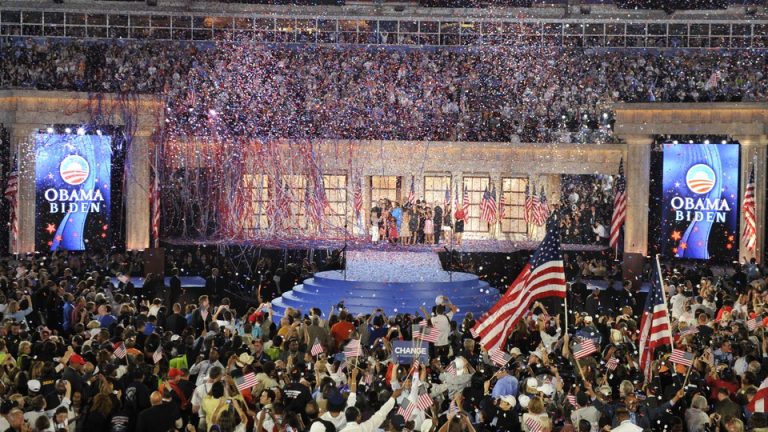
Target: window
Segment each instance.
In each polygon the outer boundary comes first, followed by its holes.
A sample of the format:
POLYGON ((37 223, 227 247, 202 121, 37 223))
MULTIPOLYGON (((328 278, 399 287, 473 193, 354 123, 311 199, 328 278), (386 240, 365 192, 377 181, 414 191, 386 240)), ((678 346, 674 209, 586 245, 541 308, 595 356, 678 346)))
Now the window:
POLYGON ((323 175, 323 181, 325 190, 328 201, 329 207, 326 211, 326 216, 331 227, 340 228, 344 228, 345 219, 345 215, 348 210, 347 205, 347 180, 345 175, 323 175))
POLYGON ((443 208, 445 205, 445 199, 446 191, 448 191, 450 196, 451 190, 451 176, 425 176, 424 181, 424 198, 431 207, 434 207, 435 203, 439 204, 443 208))
POLYGON ((268 188, 269 184, 267 175, 261 174, 252 175, 248 174, 243 176, 243 184, 246 191, 246 196, 250 196, 251 205, 251 209, 249 217, 243 218, 243 230, 249 230, 266 229, 269 225, 267 217, 267 209, 269 194, 268 188))
POLYGON ((401 182, 400 177, 394 176, 370 176, 371 206, 372 206, 381 199, 388 199, 391 201, 400 201, 400 186, 401 182))
POLYGON ((501 228, 503 233, 514 233, 527 234, 527 225, 524 219, 525 187, 527 183, 525 178, 502 178, 502 192, 504 199, 504 216, 501 222, 501 228))
POLYGON ((487 222, 481 220, 481 212, 480 205, 484 191, 489 186, 490 180, 488 177, 464 177, 463 182, 469 196, 469 208, 468 217, 465 226, 465 231, 472 232, 488 232, 489 228, 487 222))

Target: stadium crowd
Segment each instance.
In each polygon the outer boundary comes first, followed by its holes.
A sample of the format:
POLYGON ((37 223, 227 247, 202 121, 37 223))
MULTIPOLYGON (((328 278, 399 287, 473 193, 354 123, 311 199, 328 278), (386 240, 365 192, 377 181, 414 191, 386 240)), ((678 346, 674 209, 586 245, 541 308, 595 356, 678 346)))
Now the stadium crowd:
POLYGON ((252 118, 259 136, 290 136, 307 132, 323 138, 421 139, 542 142, 611 139, 611 102, 636 102, 765 101, 768 94, 764 51, 672 51, 663 53, 640 51, 596 51, 573 48, 539 46, 450 49, 367 48, 343 45, 288 47, 262 45, 248 50, 249 62, 239 61, 227 44, 211 46, 165 42, 127 42, 43 41, 29 38, 11 40, 0 47, 0 87, 73 90, 91 92, 164 93, 179 118, 190 108, 198 111, 181 119, 192 127, 213 108, 222 122, 235 121, 244 115, 252 118))
MULTIPOLYGON (((470 333, 473 316, 454 321, 455 307, 441 295, 433 307, 388 316, 380 309, 357 315, 345 310, 289 310, 279 319, 273 313, 269 296, 259 291, 257 308, 230 299, 234 282, 228 272, 213 267, 224 258, 198 251, 170 253, 170 264, 207 275, 204 292, 173 294, 179 283, 173 276, 168 287, 157 277, 139 289, 123 276, 143 274, 141 253, 33 255, 0 259, 0 311, 3 315, 0 344, 0 431, 284 431, 490 431, 519 432, 578 431, 730 432, 763 431, 768 425, 763 402, 749 404, 768 372, 768 340, 762 337, 762 320, 768 292, 764 270, 753 262, 728 271, 706 267, 672 268, 664 270, 675 348, 692 353, 691 368, 671 362, 663 347, 652 367, 653 379, 645 380, 638 364, 638 341, 644 294, 627 283, 610 290, 589 292, 577 271, 568 293, 572 312, 565 320, 559 301, 537 301, 506 342, 504 359, 498 360, 482 349, 470 333), (414 369, 408 358, 400 365, 392 360, 393 345, 415 341, 412 331, 435 335, 431 342, 412 342, 428 348, 427 357, 414 369), (574 354, 587 339, 596 343, 598 351, 575 360, 574 354), (430 332, 412 324, 427 323, 430 332)), ((270 262, 259 261, 258 268, 270 269, 270 262)))

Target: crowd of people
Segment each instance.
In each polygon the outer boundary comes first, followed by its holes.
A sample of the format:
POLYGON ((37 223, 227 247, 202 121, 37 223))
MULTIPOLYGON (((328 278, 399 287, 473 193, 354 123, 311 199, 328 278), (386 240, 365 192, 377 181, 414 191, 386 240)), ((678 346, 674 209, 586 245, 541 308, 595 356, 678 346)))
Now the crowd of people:
POLYGON ((679 102, 720 101, 765 101, 768 94, 764 51, 671 51, 662 54, 642 51, 594 51, 574 48, 537 46, 422 49, 303 45, 298 47, 259 45, 245 50, 222 43, 215 46, 173 42, 139 42, 49 41, 27 38, 4 43, 0 49, 0 87, 72 90, 94 92, 155 93, 166 95, 176 123, 193 129, 210 123, 206 113, 215 110, 217 120, 231 130, 261 136, 293 136, 304 133, 321 138, 463 140, 478 141, 566 142, 597 139, 611 140, 611 103, 654 101, 679 102), (243 126, 243 115, 251 121, 243 126))
POLYGON ((562 216, 561 223, 562 242, 576 244, 607 244, 610 236, 610 226, 613 208, 613 176, 595 175, 563 175, 561 181, 561 196, 560 207, 562 216))
POLYGON ((427 203, 426 200, 415 199, 413 203, 407 203, 402 206, 397 202, 381 197, 370 211, 370 227, 369 232, 372 243, 377 244, 381 243, 398 244, 406 246, 419 244, 434 245, 451 243, 457 246, 461 245, 467 215, 461 207, 452 214, 451 205, 442 203, 427 203))
MULTIPOLYGON (((580 274, 582 264, 568 260, 570 314, 565 315, 559 300, 545 299, 534 303, 504 345, 506 360, 499 361, 484 350, 470 332, 476 317, 466 313, 460 321, 450 299, 440 295, 431 309, 425 306, 389 314, 380 309, 354 314, 344 309, 298 311, 290 308, 276 318, 267 295, 251 308, 230 299, 232 284, 215 267, 223 257, 199 251, 170 253, 171 279, 168 287, 162 278, 143 294, 125 276, 142 273, 140 253, 30 255, 0 258, 0 335, 0 431, 142 431, 347 431, 488 431, 521 432, 580 431, 727 432, 761 431, 768 426, 767 414, 749 404, 768 372, 768 340, 760 337, 768 288, 765 269, 752 262, 732 269, 667 266, 663 271, 675 348, 692 353, 691 368, 671 362, 667 348, 660 348, 647 379, 639 368, 638 339, 644 296, 629 281, 590 293, 580 274), (179 264, 207 276, 202 294, 173 296, 179 264), (404 344, 427 351, 416 366, 410 357, 393 356, 394 347, 404 344), (574 360, 574 343, 593 340, 599 350, 574 360), (427 334, 424 325, 438 336, 429 343, 413 337, 414 330, 427 334)), ((258 262, 261 270, 271 263, 258 262)))

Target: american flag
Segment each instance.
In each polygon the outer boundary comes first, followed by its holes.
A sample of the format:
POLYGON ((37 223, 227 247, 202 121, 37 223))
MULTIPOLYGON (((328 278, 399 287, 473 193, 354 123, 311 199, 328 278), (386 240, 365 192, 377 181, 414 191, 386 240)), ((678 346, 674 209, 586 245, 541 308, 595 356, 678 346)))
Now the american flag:
POLYGON ((463 196, 462 208, 465 215, 469 215, 470 201, 468 189, 465 185, 464 187, 463 196))
POLYGON ((359 357, 363 355, 362 347, 359 340, 352 339, 346 346, 344 350, 344 354, 346 358, 359 357))
MULTIPOLYGON (((533 196, 530 192, 530 185, 527 184, 525 190, 524 216, 524 221, 525 219, 526 224, 532 221, 533 200, 533 196)), ((535 191, 535 186, 534 189, 535 191)))
POLYGON ((579 409, 580 407, 581 406, 577 403, 577 399, 576 396, 572 394, 568 394, 567 397, 567 399, 570 405, 576 409, 579 409))
POLYGON ((498 366, 503 366, 507 364, 511 359, 511 355, 500 349, 495 348, 489 351, 489 355, 494 364, 498 366))
POLYGON ((372 385, 373 379, 373 373, 371 372, 367 372, 364 377, 364 383, 369 386, 372 385))
POLYGON ((415 403, 416 407, 417 408, 425 411, 429 409, 434 403, 434 402, 429 393, 425 387, 421 386, 418 393, 418 397, 415 403))
POLYGON ((407 204, 410 206, 414 205, 416 200, 415 193, 415 181, 414 176, 412 176, 411 183, 409 191, 407 200, 407 204))
POLYGON ((496 220, 497 211, 496 200, 496 192, 495 185, 490 193, 487 187, 485 190, 481 202, 481 220, 485 221, 489 223, 494 223, 496 220))
POLYGON ((718 70, 714 70, 716 71, 713 71, 706 83, 704 87, 707 91, 718 86, 718 82, 721 76, 721 72, 718 70))
POLYGON ((531 191, 531 211, 530 220, 533 224, 538 226, 542 225, 540 218, 541 213, 540 210, 540 196, 536 192, 535 186, 531 191))
POLYGON ((315 338, 315 339, 310 351, 312 356, 317 356, 325 351, 324 350, 324 349, 318 338, 315 338))
MULTIPOLYGON (((540 195, 537 201, 534 195, 534 203, 533 214, 534 224, 541 226, 545 224, 550 213, 549 207, 543 186, 542 186, 540 191, 540 195)), ((534 193, 535 196, 535 190, 534 193)))
POLYGON ((626 180, 624 176, 623 157, 620 162, 618 175, 615 186, 614 205, 611 223, 609 244, 611 248, 617 249, 621 230, 625 222, 626 216, 626 180))
POLYGON ((582 341, 574 346, 573 352, 574 356, 577 360, 592 355, 598 351, 597 345, 595 343, 592 339, 583 339, 582 341))
POLYGON ((447 373, 452 376, 457 376, 457 370, 453 361, 452 361, 444 371, 446 373, 447 373))
POLYGON ((612 371, 616 370, 619 364, 619 359, 615 357, 612 357, 607 361, 606 366, 608 370, 612 371))
POLYGON ((525 421, 525 423, 528 428, 529 432, 543 432, 543 427, 540 421, 530 416, 528 416, 525 421))
POLYGON ((487 312, 480 318, 472 330, 473 336, 480 338, 481 345, 488 351, 494 348, 501 349, 514 327, 535 300, 550 296, 565 297, 566 290, 563 257, 560 240, 559 222, 556 214, 552 214, 548 222, 546 235, 535 253, 499 301, 487 312))
POLYGON ((436 343, 440 335, 440 330, 434 327, 422 327, 418 334, 413 336, 422 340, 427 342, 436 343))
POLYGON ((758 390, 755 395, 750 401, 747 406, 747 409, 752 413, 765 413, 768 406, 768 378, 766 378, 761 384, 758 390))
POLYGON ((499 220, 503 220, 505 218, 506 214, 506 201, 505 194, 502 190, 499 196, 499 220))
POLYGON ((355 212, 356 216, 359 216, 362 210, 363 206, 362 180, 359 178, 355 185, 353 196, 353 205, 355 212))
POLYGON ((673 349, 669 359, 672 363, 681 364, 688 367, 692 366, 695 356, 691 353, 683 350, 673 349))
POLYGON ((160 248, 160 218, 161 214, 160 199, 159 172, 157 166, 154 169, 154 180, 152 190, 151 204, 152 216, 152 224, 151 226, 152 232, 153 248, 160 248))
POLYGON ((681 338, 691 335, 699 334, 699 330, 697 326, 690 326, 686 328, 683 331, 679 332, 678 337, 681 338))
POLYGON ((11 251, 16 253, 19 229, 19 222, 17 212, 17 204, 19 181, 18 160, 14 157, 13 165, 7 179, 7 184, 4 193, 5 198, 10 202, 9 216, 9 220, 11 236, 11 251))
POLYGON ((154 363, 158 363, 163 357, 163 351, 161 346, 160 345, 154 353, 153 352, 152 358, 154 363))
POLYGON ((235 382, 237 387, 240 392, 247 390, 257 385, 259 381, 258 380, 254 372, 249 373, 244 375, 240 377, 235 378, 235 382))
POLYGON ((407 422, 417 407, 415 403, 411 403, 410 399, 404 398, 396 414, 402 415, 407 422))
POLYGON ((640 340, 639 347, 640 367, 644 372, 647 381, 650 381, 652 374, 651 367, 654 359, 655 349, 659 347, 668 345, 672 342, 671 327, 668 310, 664 297, 663 288, 660 271, 660 267, 657 256, 651 279, 652 286, 647 296, 640 327, 640 340))
POLYGON ((123 342, 119 342, 114 345, 114 349, 113 354, 118 358, 122 359, 126 357, 127 353, 127 351, 124 343, 123 342))
POLYGON ((755 180, 755 166, 753 162, 743 200, 744 229, 742 237, 748 250, 753 252, 755 249, 757 236, 756 225, 755 180))
POLYGON ((747 326, 749 331, 753 331, 760 327, 762 324, 762 317, 755 317, 747 321, 747 326))

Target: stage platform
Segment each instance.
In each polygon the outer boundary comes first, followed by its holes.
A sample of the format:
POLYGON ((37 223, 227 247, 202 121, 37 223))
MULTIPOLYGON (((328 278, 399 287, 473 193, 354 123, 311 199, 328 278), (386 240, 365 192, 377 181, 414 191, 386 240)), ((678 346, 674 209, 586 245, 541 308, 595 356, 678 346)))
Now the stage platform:
MULTIPOLYGON (((349 237, 346 242, 347 250, 400 251, 425 252, 444 252, 449 249, 461 253, 510 253, 522 251, 534 251, 538 246, 540 241, 528 240, 515 241, 509 240, 469 240, 465 239, 461 245, 442 242, 436 245, 429 245, 421 244, 404 246, 396 244, 383 243, 373 244, 368 240, 357 237, 349 237)), ((203 241, 187 240, 178 240, 164 241, 163 244, 169 246, 184 246, 188 245, 201 246, 218 246, 225 247, 229 246, 274 249, 341 249, 345 247, 345 242, 343 238, 266 238, 246 240, 207 240, 203 241)), ((598 252, 609 249, 606 245, 563 244, 563 250, 567 252, 598 252)))
POLYGON ((278 317, 282 316, 286 307, 294 307, 305 313, 312 307, 319 307, 326 315, 330 310, 331 306, 343 301, 346 308, 354 314, 372 313, 375 308, 382 308, 387 315, 402 313, 416 313, 421 305, 431 311, 437 296, 447 296, 459 309, 454 319, 461 321, 466 312, 472 312, 476 317, 489 309, 498 299, 498 291, 479 279, 476 275, 456 272, 450 273, 442 269, 438 255, 432 251, 391 251, 355 250, 348 252, 346 276, 344 271, 319 272, 273 302, 274 313, 278 317))

